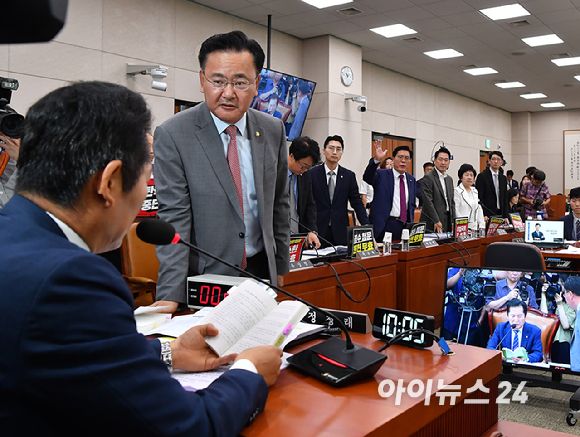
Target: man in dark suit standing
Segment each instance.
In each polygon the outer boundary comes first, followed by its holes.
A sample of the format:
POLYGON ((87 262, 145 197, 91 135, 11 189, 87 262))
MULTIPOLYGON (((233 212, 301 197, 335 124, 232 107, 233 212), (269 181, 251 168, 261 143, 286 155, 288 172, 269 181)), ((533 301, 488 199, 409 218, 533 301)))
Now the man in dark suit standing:
MULTIPOLYGON (((284 125, 280 119, 249 108, 256 94, 265 56, 259 44, 239 31, 209 37, 201 46, 199 54, 201 90, 204 94, 205 102, 173 116, 156 129, 154 146, 156 158, 155 177, 159 206, 158 217, 170 222, 183 239, 256 275, 283 286, 283 276, 289 270, 289 227, 288 156, 284 125)), ((186 281, 188 276, 206 273, 239 276, 238 272, 183 245, 171 245, 156 247, 160 265, 156 305, 170 307, 164 311, 174 312, 180 303, 186 303, 186 281)))
POLYGON ((508 223, 509 210, 507 192, 507 179, 501 170, 503 163, 503 153, 498 150, 489 152, 489 167, 478 175, 475 184, 478 191, 479 199, 483 206, 483 211, 486 222, 490 219, 488 217, 497 215, 503 217, 507 225, 508 223))
POLYGON ((308 233, 307 242, 317 248, 321 247, 317 234, 317 225, 316 221, 317 217, 316 206, 313 195, 311 174, 307 170, 320 162, 320 153, 318 143, 314 140, 306 136, 294 139, 289 149, 288 166, 290 202, 290 229, 292 233, 308 233))
POLYGON ((206 345, 204 336, 218 334, 212 324, 194 327, 173 341, 146 338, 136 331, 133 298, 123 278, 109 262, 95 254, 118 247, 145 199, 151 166, 146 134, 150 126, 150 113, 142 96, 119 85, 101 82, 80 82, 55 90, 34 104, 29 110, 19 157, 19 177, 15 195, 0 213, 0 228, 9 229, 0 240, 0 305, 10 309, 10 316, 0 318, 0 329, 5 337, 0 346, 0 427, 3 435, 73 436, 79 434, 79 423, 87 425, 80 433, 86 436, 115 435, 237 435, 265 404, 269 385, 275 381, 281 362, 282 351, 274 346, 249 349, 239 354, 218 358, 206 345), (191 393, 184 390, 170 375, 173 368, 189 371, 211 370, 235 358, 237 362, 207 389, 191 393))
POLYGON ((506 177, 509 190, 510 189, 514 189, 518 190, 518 181, 514 179, 513 178, 514 175, 513 170, 508 170, 506 173, 506 177))
POLYGON ((450 161, 451 153, 447 148, 442 147, 435 153, 434 160, 435 168, 424 176, 421 188, 423 200, 423 207, 420 221, 426 223, 427 231, 431 230, 437 232, 451 232, 455 217, 454 190, 452 178, 446 174, 450 161))
MULTIPOLYGON (((416 183, 416 196, 418 200, 418 206, 421 208, 423 205, 423 200, 422 195, 421 186, 423 179, 422 177, 421 179, 417 180, 416 183)), ((423 168, 424 174, 425 175, 429 172, 434 168, 434 163, 430 161, 423 164, 423 168)))
POLYGON ((376 169, 386 154, 382 148, 382 144, 378 143, 375 147, 375 157, 371 159, 364 173, 363 180, 368 183, 373 185, 375 196, 371 207, 369 220, 374 227, 375 237, 382 241, 385 232, 392 232, 394 241, 399 239, 406 222, 413 222, 414 216, 416 189, 415 191, 415 178, 405 171, 412 158, 412 152, 408 146, 398 146, 393 153, 393 169, 376 169))
POLYGON ((344 150, 344 142, 341 136, 335 135, 326 138, 323 149, 323 153, 326 160, 324 165, 317 166, 310 170, 312 177, 313 192, 317 210, 317 226, 320 235, 335 245, 347 245, 347 228, 349 224, 347 209, 347 202, 350 202, 351 207, 355 210, 358 221, 363 225, 370 224, 360 196, 355 174, 350 170, 338 165, 344 150))

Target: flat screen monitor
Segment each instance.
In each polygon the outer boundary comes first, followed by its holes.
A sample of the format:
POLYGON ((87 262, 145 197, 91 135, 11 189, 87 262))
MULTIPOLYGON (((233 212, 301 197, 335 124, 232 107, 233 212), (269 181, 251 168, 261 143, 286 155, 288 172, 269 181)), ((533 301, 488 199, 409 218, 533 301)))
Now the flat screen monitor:
POLYGON ((527 314, 524 319, 529 328, 519 331, 525 338, 519 340, 519 345, 526 349, 530 361, 520 361, 506 360, 504 364, 516 367, 533 367, 549 369, 561 373, 573 373, 570 367, 570 354, 569 349, 576 318, 575 310, 567 304, 563 291, 563 285, 570 276, 580 276, 578 272, 567 273, 560 271, 514 271, 469 267, 447 267, 444 284, 445 293, 443 311, 443 324, 440 335, 449 341, 500 350, 509 349, 515 344, 513 329, 505 309, 508 298, 501 299, 512 291, 516 292, 517 298, 527 303, 527 314), (542 313, 542 311, 558 319, 565 317, 570 328, 559 327, 551 344, 548 335, 541 335, 551 323, 542 313), (493 307, 498 316, 503 318, 493 330, 489 323, 489 313, 493 307), (562 307, 564 315, 557 309, 559 297, 563 300, 562 307))
POLYGON ((300 136, 302 132, 303 127, 311 102, 314 91, 316 86, 315 82, 280 72, 263 68, 260 74, 260 81, 258 87, 258 94, 253 100, 251 107, 255 109, 281 119, 285 127, 287 141, 291 141, 300 136))
POLYGON ((564 221, 545 221, 527 220, 525 223, 525 243, 564 243, 564 221))

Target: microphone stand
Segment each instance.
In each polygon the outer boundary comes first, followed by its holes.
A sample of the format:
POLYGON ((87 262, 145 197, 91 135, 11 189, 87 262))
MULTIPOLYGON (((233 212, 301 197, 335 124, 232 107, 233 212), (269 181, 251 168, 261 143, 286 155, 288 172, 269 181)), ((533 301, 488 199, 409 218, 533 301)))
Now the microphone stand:
POLYGON ((326 383, 338 387, 373 376, 387 358, 387 356, 375 351, 353 343, 349 333, 343 322, 337 316, 310 303, 286 291, 274 284, 269 283, 261 278, 230 263, 193 244, 182 240, 171 224, 156 218, 148 218, 139 223, 136 230, 138 238, 146 242, 159 245, 175 244, 179 242, 190 248, 215 260, 285 295, 319 311, 323 314, 335 320, 340 328, 345 333, 346 340, 334 337, 292 356, 288 362, 308 374, 326 383), (172 240, 165 240, 170 227, 174 236, 172 240))

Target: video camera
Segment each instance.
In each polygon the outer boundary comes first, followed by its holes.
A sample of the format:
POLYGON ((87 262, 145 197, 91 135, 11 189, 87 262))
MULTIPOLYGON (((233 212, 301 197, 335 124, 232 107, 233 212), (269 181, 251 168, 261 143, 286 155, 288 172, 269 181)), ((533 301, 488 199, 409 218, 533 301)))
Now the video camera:
POLYGON ((481 276, 481 272, 478 270, 470 270, 465 271, 463 282, 463 286, 464 296, 467 304, 474 306, 481 303, 482 301, 481 297, 493 297, 496 292, 496 286, 495 281, 488 281, 485 277, 481 276))
POLYGON ((543 200, 541 199, 536 198, 535 200, 534 198, 533 204, 534 208, 538 210, 542 208, 543 202, 543 200))
POLYGON ((24 120, 23 116, 19 114, 8 105, 10 103, 12 91, 16 91, 19 86, 18 80, 14 79, 0 77, 0 132, 9 137, 15 139, 21 138, 22 134, 22 125, 24 120))

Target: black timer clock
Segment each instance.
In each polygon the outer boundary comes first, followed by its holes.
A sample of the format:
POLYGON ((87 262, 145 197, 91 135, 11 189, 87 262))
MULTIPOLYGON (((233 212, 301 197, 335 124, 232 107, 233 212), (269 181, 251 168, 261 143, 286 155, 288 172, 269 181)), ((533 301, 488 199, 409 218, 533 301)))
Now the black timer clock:
POLYGON ((204 307, 213 307, 218 305, 228 294, 229 290, 233 287, 238 285, 248 279, 243 277, 233 277, 209 274, 188 277, 187 284, 187 304, 190 309, 200 309, 204 307))
MULTIPOLYGON (((433 332, 435 325, 434 317, 416 313, 379 307, 375 309, 372 333, 374 337, 388 342, 398 335, 406 331, 422 329, 433 332)), ((406 346, 425 348, 431 347, 433 343, 433 336, 423 332, 414 332, 402 337, 397 343, 406 346)))

